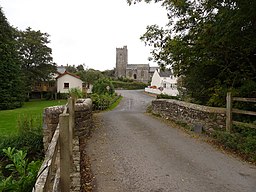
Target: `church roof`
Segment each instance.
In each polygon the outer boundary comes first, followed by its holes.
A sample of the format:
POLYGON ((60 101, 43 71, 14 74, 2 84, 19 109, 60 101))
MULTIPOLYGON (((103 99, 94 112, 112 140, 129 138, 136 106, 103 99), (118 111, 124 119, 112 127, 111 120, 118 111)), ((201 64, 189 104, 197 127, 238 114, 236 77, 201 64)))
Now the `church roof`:
POLYGON ((127 67, 127 69, 131 69, 144 68, 149 68, 149 64, 128 64, 127 67))

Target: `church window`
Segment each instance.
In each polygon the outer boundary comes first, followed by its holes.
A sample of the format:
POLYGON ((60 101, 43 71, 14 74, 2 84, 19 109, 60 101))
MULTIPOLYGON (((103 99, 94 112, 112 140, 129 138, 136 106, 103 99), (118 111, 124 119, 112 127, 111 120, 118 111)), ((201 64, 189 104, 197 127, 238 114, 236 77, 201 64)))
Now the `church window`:
POLYGON ((134 79, 137 79, 137 75, 135 74, 133 75, 134 79))
POLYGON ((142 70, 141 73, 141 77, 144 77, 144 70, 142 70))

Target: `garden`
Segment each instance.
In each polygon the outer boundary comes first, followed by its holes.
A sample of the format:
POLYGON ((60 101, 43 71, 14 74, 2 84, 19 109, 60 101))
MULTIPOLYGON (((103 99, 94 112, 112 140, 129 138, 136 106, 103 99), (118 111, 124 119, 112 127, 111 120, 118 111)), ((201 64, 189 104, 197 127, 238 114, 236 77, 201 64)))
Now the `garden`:
POLYGON ((51 101, 41 100, 34 100, 26 103, 21 108, 9 110, 0 110, 0 132, 1 130, 0 142, 0 191, 23 191, 21 192, 31 191, 34 185, 35 180, 42 161, 44 157, 43 146, 42 121, 43 108, 56 105, 62 105, 66 103, 66 100, 55 100, 51 101))

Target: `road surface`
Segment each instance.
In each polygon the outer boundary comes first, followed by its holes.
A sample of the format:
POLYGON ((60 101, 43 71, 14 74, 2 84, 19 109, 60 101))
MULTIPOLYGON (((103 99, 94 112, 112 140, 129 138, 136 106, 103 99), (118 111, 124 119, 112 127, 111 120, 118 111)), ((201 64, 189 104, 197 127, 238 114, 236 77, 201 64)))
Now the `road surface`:
POLYGON ((102 192, 112 192, 116 191, 121 192, 256 192, 256 167, 247 163, 241 161, 214 148, 209 144, 194 138, 177 128, 173 128, 157 119, 144 114, 147 106, 153 98, 145 94, 141 91, 120 91, 124 98, 115 110, 98 114, 99 124, 93 134, 87 145, 87 152, 91 159, 92 171, 95 177, 95 191, 102 192))

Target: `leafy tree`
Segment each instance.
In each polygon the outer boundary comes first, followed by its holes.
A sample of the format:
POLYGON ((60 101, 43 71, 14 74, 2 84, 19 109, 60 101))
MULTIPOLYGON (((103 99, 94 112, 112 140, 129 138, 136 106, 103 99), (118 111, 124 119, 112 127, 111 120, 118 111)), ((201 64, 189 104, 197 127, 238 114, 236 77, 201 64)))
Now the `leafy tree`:
POLYGON ((8 23, 6 18, 3 13, 0 7, 0 83, 0 109, 11 109, 21 107, 24 100, 24 85, 21 76, 21 72, 20 65, 16 48, 15 37, 14 29, 8 23))
POLYGON ((110 70, 106 70, 101 73, 106 77, 111 78, 115 78, 115 73, 114 69, 110 70))
POLYGON ((109 79, 103 78, 102 78, 98 80, 93 84, 93 87, 92 92, 100 95, 108 94, 110 95, 114 94, 114 87, 112 83, 109 79))
MULTIPOLYGON (((189 0, 155 0, 155 2, 159 2, 166 8, 169 21, 166 28, 162 28, 156 25, 148 26, 146 32, 141 38, 148 45, 153 46, 152 57, 161 66, 171 65, 177 76, 183 75, 183 84, 187 93, 198 103, 219 106, 224 104, 226 91, 231 89, 234 93, 241 94, 241 89, 248 85, 256 84, 256 24, 255 20, 256 16, 256 1, 246 0, 216 0, 212 1, 206 0, 193 1, 189 0)), ((255 86, 248 86, 246 90, 251 94, 246 96, 256 97, 256 91, 252 89, 255 86)), ((128 4, 140 2, 143 0, 128 0, 128 4)), ((145 0, 145 2, 150 2, 153 0, 145 0)))
POLYGON ((67 72, 74 73, 78 72, 77 71, 77 69, 74 64, 73 66, 69 65, 68 65, 65 67, 67 72))
POLYGON ((77 71, 84 71, 85 69, 84 68, 85 64, 81 64, 76 67, 77 71))
POLYGON ((82 81, 83 81, 87 84, 89 85, 92 84, 99 79, 103 77, 102 73, 100 71, 92 69, 88 69, 84 71, 80 71, 76 73, 76 74, 80 76, 82 81))
POLYGON ((31 87, 36 83, 46 81, 50 79, 50 74, 56 71, 56 64, 51 60, 53 60, 51 55, 52 51, 50 47, 48 47, 49 42, 49 36, 47 33, 43 33, 39 30, 40 31, 35 31, 28 27, 25 31, 18 31, 17 36, 18 50, 22 68, 26 81, 27 91, 30 92, 31 87))

